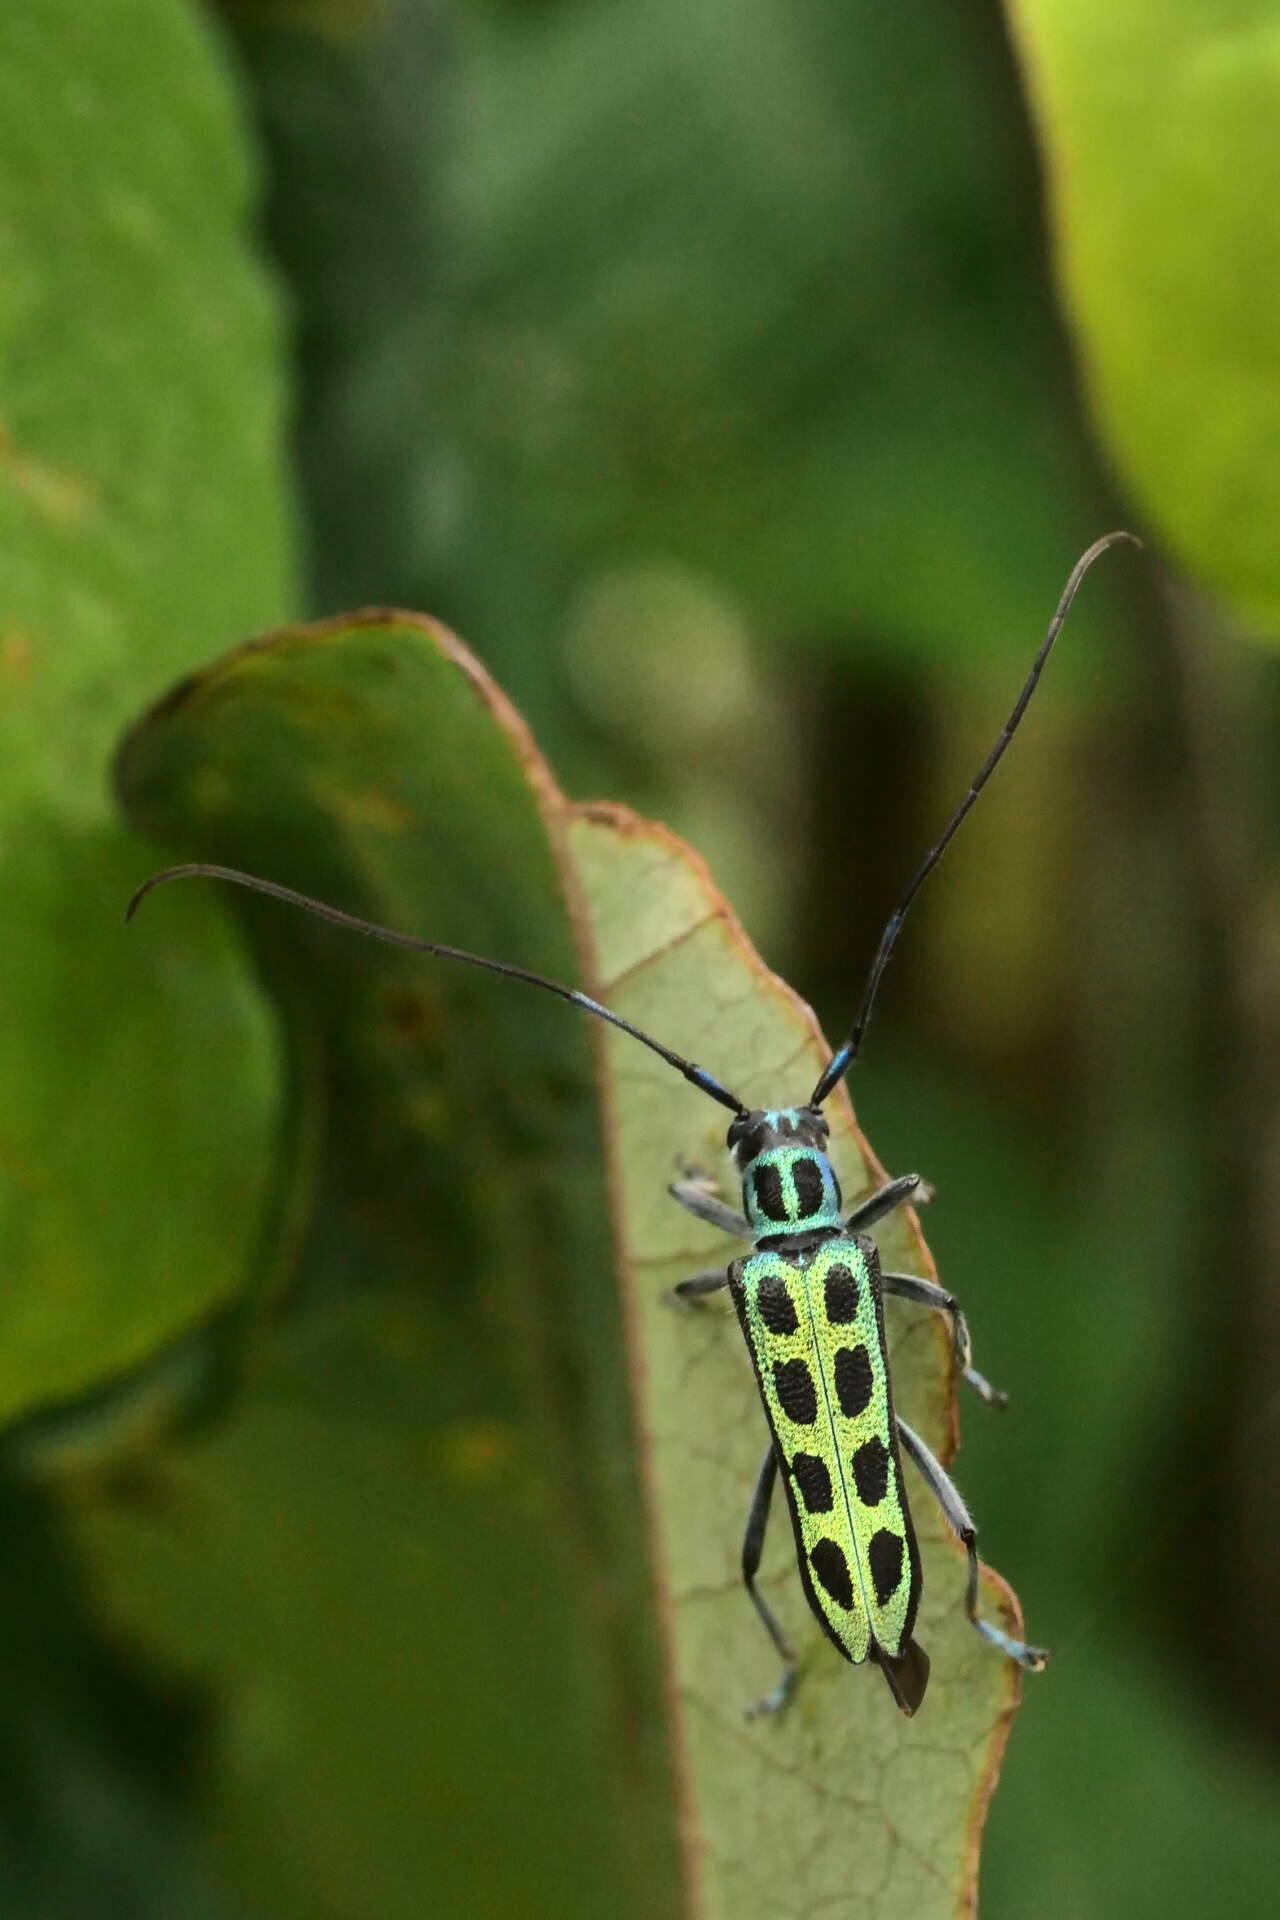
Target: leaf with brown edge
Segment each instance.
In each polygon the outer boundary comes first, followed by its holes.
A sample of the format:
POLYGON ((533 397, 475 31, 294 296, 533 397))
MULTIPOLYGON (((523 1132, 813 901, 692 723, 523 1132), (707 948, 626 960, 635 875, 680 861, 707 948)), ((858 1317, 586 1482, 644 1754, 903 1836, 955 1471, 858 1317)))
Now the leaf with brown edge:
MULTIPOLYGON (((740 1587, 739 1544, 767 1430, 734 1314, 715 1305, 680 1313, 663 1302, 673 1281, 731 1255, 731 1243, 675 1206, 664 1192, 677 1158, 713 1170, 724 1165, 724 1116, 619 1034, 604 1035, 632 1365, 660 1584, 665 1594, 690 1874, 700 1914, 781 1920, 820 1911, 937 1917, 973 1909, 981 1829, 1020 1689, 1019 1670, 984 1647, 963 1617, 964 1560, 914 1471, 908 1468, 913 1511, 925 1556, 925 1588, 917 1634, 933 1660, 930 1690, 915 1720, 901 1717, 874 1668, 851 1670, 825 1641, 802 1599, 786 1514, 776 1502, 765 1566, 766 1589, 803 1651, 804 1679, 786 1714, 746 1723, 742 1709, 777 1679, 777 1659, 740 1587)), ((803 1101, 829 1055, 811 1011, 761 962, 698 856, 666 830, 616 807, 576 808, 569 835, 593 933, 597 990, 616 1010, 708 1067, 751 1106, 803 1101)), ((896 1396, 902 1413, 946 1461, 956 1448, 947 1336, 939 1316, 887 1302, 896 1396)), ((885 1178, 841 1090, 829 1104, 833 1154, 851 1202, 885 1178)), ((915 1216, 900 1212, 877 1234, 888 1264, 935 1277, 915 1216)), ((985 1605, 1017 1632, 1016 1603, 999 1576, 987 1572, 985 1605)))

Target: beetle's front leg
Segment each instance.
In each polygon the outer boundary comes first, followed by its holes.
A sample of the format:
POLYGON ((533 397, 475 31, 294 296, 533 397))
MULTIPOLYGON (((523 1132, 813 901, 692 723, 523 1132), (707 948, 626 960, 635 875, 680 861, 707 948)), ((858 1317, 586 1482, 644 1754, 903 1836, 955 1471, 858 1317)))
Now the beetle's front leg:
POLYGON ((668 1187, 669 1194, 683 1207, 697 1218, 736 1238, 750 1239, 750 1227, 745 1217, 721 1197, 712 1179, 698 1169, 686 1167, 681 1177, 668 1187))
POLYGON ((845 1222, 846 1230, 851 1233, 863 1232, 902 1204, 910 1202, 920 1204, 930 1195, 930 1190, 924 1187, 920 1174, 912 1173, 890 1181, 861 1202, 850 1214, 845 1222))

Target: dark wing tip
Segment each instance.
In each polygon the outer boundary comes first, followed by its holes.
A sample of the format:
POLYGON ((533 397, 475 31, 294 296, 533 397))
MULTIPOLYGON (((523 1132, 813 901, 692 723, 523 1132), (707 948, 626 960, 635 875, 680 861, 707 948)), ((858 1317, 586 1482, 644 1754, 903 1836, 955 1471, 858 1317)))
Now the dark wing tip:
POLYGON ((876 1648, 875 1653, 897 1705, 908 1718, 915 1714, 924 1698, 930 1673, 930 1660, 922 1647, 913 1639, 908 1642, 903 1655, 895 1659, 882 1648, 876 1648))

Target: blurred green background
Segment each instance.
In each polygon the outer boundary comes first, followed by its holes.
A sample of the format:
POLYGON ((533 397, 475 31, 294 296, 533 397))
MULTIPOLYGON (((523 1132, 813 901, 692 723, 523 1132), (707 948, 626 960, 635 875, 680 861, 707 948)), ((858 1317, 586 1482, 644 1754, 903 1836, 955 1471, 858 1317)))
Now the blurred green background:
MULTIPOLYGON (((361 1302, 400 1298, 399 1266, 448 1247, 454 1288, 519 1255, 484 1223, 588 1152, 583 1048, 521 1105, 515 1066, 493 1076, 516 1106, 485 1143, 533 1169, 477 1196, 465 1149, 423 1241, 390 1121, 335 1202, 318 1140, 284 928, 263 989, 223 903, 192 894, 125 941, 121 903, 159 856, 134 830, 164 812, 125 784, 131 828, 109 786, 118 738, 174 680, 277 622, 371 604, 426 609, 464 636, 523 714, 569 795, 625 800, 697 845, 763 954, 839 1031, 896 895, 991 742, 1078 550, 1114 524, 1144 535, 1092 575, 1024 734, 912 920, 888 977, 854 1100, 881 1159, 935 1184, 928 1238, 1013 1406, 1002 1421, 966 1416, 959 1479, 1054 1668, 1027 1688, 985 1834, 981 1910, 992 1917, 1272 1913, 1280 1868, 1280 1473, 1280 1013, 1275 802, 1280 761, 1280 4, 1009 0, 850 0, 222 0, 30 1, 0 22, 0 1388, 7 1431, 0 1496, 0 1910, 24 1917, 593 1913, 612 1871, 606 1814, 535 1894, 504 1859, 442 1884, 413 1797, 355 1790, 388 1754, 345 1754, 318 1686, 305 1806, 334 1844, 322 1885, 255 1814, 255 1758, 287 1743, 254 1676, 258 1639, 363 1698, 349 1611, 368 1595, 380 1713, 432 1711, 412 1679, 416 1621, 378 1615, 376 1516, 408 1543, 421 1523, 414 1342, 450 1338, 398 1308, 371 1334, 361 1302), (349 1595, 294 1621, 326 1529, 350 1537, 349 1595), (238 1654, 235 1733, 203 1663, 238 1654), (290 1340, 251 1364, 248 1334, 284 1304, 290 1340), (394 1233, 366 1244, 368 1193, 400 1195, 394 1233), (182 1430, 212 1436, 217 1470, 166 1454, 182 1430), (238 1801, 209 1794, 234 1738, 238 1801)), ((494 1691, 457 1762, 509 1776, 524 1849, 589 1764, 537 1739, 544 1675, 512 1722, 494 1691)), ((434 931, 565 971, 566 937, 525 900, 475 905, 462 853, 431 877, 434 931)), ((460 1604, 423 1560, 421 1638, 435 1652, 460 1604)), ((446 1024, 427 1038, 448 1099, 479 1100, 446 1024)), ((458 1473, 483 1479, 504 1441, 472 1422, 458 1473)), ((594 1241, 566 1199, 565 1227, 585 1271, 594 1241)), ((534 1555, 543 1487, 517 1522, 534 1555)))

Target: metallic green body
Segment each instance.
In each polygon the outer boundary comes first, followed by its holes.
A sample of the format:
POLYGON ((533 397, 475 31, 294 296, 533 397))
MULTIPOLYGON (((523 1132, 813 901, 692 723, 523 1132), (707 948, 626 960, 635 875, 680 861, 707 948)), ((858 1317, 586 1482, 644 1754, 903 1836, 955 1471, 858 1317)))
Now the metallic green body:
MULTIPOLYGON (((899 1440, 923 1476, 968 1557, 967 1617, 986 1642, 1031 1671, 1044 1666, 1048 1655, 982 1618, 978 1610, 980 1571, 973 1520, 944 1468, 913 1429, 895 1419, 886 1356, 878 1256, 873 1243, 858 1231, 909 1199, 919 1183, 916 1174, 888 1182, 844 1218, 822 1107, 858 1057, 883 975, 906 915, 1004 754, 1021 720, 1083 577, 1100 553, 1129 534, 1115 532, 1095 542, 1075 565, 1024 685, 995 743, 884 927, 851 1031, 826 1064, 806 1105, 753 1110, 710 1072, 585 993, 528 969, 375 924, 278 883, 214 863, 196 862, 167 869, 142 883, 128 904, 128 918, 153 887, 197 874, 241 885, 396 947, 435 956, 540 988, 630 1036, 733 1115, 726 1139, 742 1182, 742 1215, 712 1192, 695 1168, 670 1191, 695 1216, 738 1238, 751 1237, 755 1251, 728 1269, 688 1275, 673 1291, 687 1301, 728 1284, 752 1356, 773 1438, 752 1499, 742 1551, 743 1579, 752 1602, 785 1664, 781 1683, 752 1711, 777 1711, 789 1699, 799 1666, 789 1640, 756 1587, 774 1482, 781 1472, 791 1509, 800 1569, 811 1607, 836 1647, 851 1661, 878 1660, 899 1708, 911 1715, 921 1705, 929 1675, 928 1657, 911 1637, 921 1589, 919 1556, 903 1488, 899 1440)), ((992 1405, 1003 1399, 971 1365, 967 1324, 955 1298, 928 1279, 889 1271, 882 1282, 901 1298, 949 1315, 960 1374, 992 1405)))
POLYGON ((799 1564, 809 1603, 832 1641, 855 1664, 881 1651, 896 1661, 907 1654, 920 1593, 919 1555, 905 1497, 886 1354, 877 1252, 869 1239, 830 1229, 824 1220, 810 1244, 759 1249, 730 1268, 731 1294, 753 1359, 791 1510, 799 1564))

